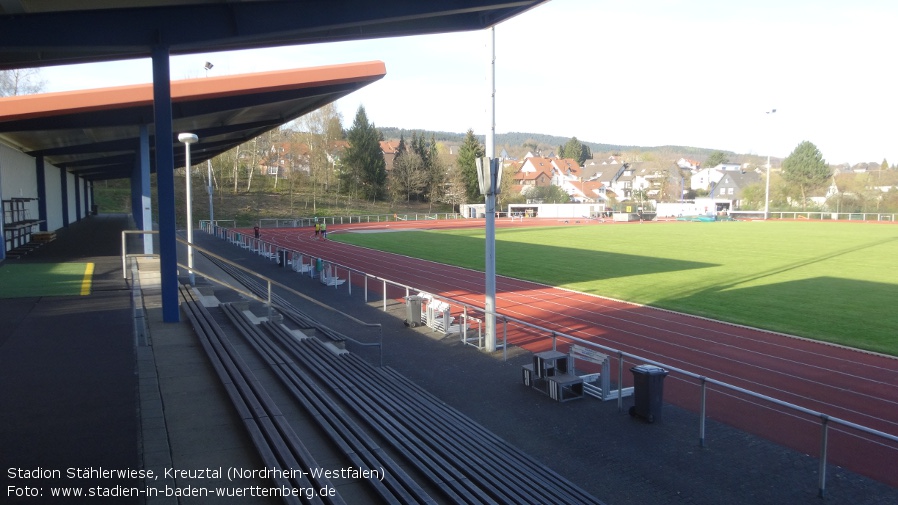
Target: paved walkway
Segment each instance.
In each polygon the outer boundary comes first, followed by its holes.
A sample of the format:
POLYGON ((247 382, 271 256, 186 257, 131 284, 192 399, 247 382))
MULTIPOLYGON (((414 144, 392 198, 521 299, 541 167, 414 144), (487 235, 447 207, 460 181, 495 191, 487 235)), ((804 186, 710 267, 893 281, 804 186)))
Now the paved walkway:
MULTIPOLYGON (((4 495, 0 502, 50 503, 46 493, 54 486, 125 488, 183 489, 197 480, 195 475, 144 482, 135 479, 67 478, 65 469, 213 469, 221 466, 260 467, 258 458, 186 323, 162 323, 152 265, 141 263, 142 301, 136 333, 129 286, 121 277, 118 246, 126 218, 100 215, 59 233, 59 238, 23 261, 95 261, 95 289, 89 296, 0 299, 0 459, 5 485, 40 489, 45 495, 40 499, 4 495), (10 467, 31 474, 62 470, 62 475, 45 478, 9 477, 10 467)), ((590 398, 559 404, 521 384, 520 366, 530 360, 527 352, 512 350, 508 362, 422 328, 404 327, 405 306, 391 301, 385 313, 380 300, 363 301, 361 290, 338 290, 277 267, 274 263, 197 232, 197 243, 359 319, 384 325, 384 361, 462 412, 537 458, 610 505, 646 503, 817 504, 817 460, 715 423, 708 424, 708 448, 698 448, 698 421, 694 414, 666 405, 662 422, 650 425, 631 418, 613 402, 603 403, 590 398)), ((863 504, 898 503, 898 490, 836 468, 829 468, 826 503, 863 504)), ((144 496, 80 500, 85 503, 238 503, 233 499, 169 498, 144 496)), ((343 317, 285 293, 291 303, 321 318, 327 325, 348 334, 359 331, 343 317)), ((200 256, 196 266, 202 270, 215 270, 200 256)), ((379 357, 370 351, 352 350, 372 361, 379 357)), ((222 478, 207 483, 225 484, 222 478)))
MULTIPOLYGON (((135 374, 133 321, 129 288, 123 279, 114 238, 127 223, 126 217, 104 216, 90 219, 58 233, 59 238, 22 259, 7 259, 0 266, 23 262, 91 262, 95 264, 92 290, 89 296, 70 296, 0 299, 0 463, 4 476, 1 503, 41 503, 49 501, 50 488, 60 486, 92 487, 130 485, 130 479, 104 478, 87 472, 87 478, 68 478, 66 469, 139 469, 137 382, 135 374), (42 492, 41 498, 17 496, 42 492)), ((107 503, 134 503, 128 499, 108 499, 107 503)))

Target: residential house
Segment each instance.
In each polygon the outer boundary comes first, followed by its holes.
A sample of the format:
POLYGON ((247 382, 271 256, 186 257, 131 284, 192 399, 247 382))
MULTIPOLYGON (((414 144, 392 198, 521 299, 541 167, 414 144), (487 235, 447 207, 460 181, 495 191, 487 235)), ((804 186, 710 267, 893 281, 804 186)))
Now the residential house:
POLYGON ((380 146, 383 153, 386 165, 386 170, 388 173, 392 170, 394 161, 397 154, 398 154, 399 142, 398 140, 389 140, 387 141, 380 141, 380 146))
POLYGON ((595 202, 606 203, 610 197, 606 192, 607 188, 601 181, 564 181, 561 187, 571 198, 571 201, 577 203, 590 203, 595 202))
POLYGON ((694 170, 690 179, 690 188, 693 190, 702 190, 709 191, 712 185, 717 185, 724 176, 726 172, 735 172, 742 171, 742 167, 740 164, 722 163, 716 166, 698 170, 694 170))
POLYGON ((525 160, 515 172, 513 183, 513 190, 525 195, 531 188, 552 185, 552 178, 553 168, 550 160, 543 158, 529 156, 525 160))
POLYGON ((563 159, 556 158, 550 160, 552 170, 553 184, 561 186, 564 181, 576 181, 581 180, 581 169, 577 161, 569 158, 563 159))
MULTIPOLYGON (((257 164, 261 173, 265 175, 284 177, 288 176, 292 171, 299 170, 303 170, 308 171, 308 162, 309 154, 308 147, 305 145, 286 142, 279 142, 271 145, 268 149, 261 153, 257 164)), ((244 158, 250 155, 242 154, 244 158)))
POLYGON ((686 169, 691 171, 695 171, 699 170, 700 166, 700 162, 690 159, 684 158, 680 158, 676 163, 678 167, 682 169, 686 169))
POLYGON ((714 186, 713 193, 714 198, 728 199, 733 201, 733 210, 741 209, 742 205, 742 201, 743 191, 748 187, 762 182, 761 175, 755 171, 743 171, 719 171, 721 177, 718 183, 714 186))

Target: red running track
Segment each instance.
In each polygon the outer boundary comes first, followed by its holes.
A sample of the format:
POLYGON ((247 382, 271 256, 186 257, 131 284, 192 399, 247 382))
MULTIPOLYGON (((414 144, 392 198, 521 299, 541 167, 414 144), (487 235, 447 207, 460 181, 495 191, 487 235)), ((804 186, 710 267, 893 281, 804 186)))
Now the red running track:
MULTIPOLYGON (((727 383, 834 417, 898 436, 898 359, 589 295, 499 276, 497 282, 496 312, 727 383)), ((263 229, 265 241, 475 306, 483 306, 484 273, 315 238, 312 229, 263 229)), ((721 388, 708 386, 707 399, 708 417, 816 457, 820 454, 822 420, 721 388)), ((871 436, 836 423, 829 423, 829 462, 898 488, 898 445, 880 437, 871 436)), ((329 226, 329 233, 366 229, 385 231, 406 228, 483 227, 483 220, 459 220, 378 223, 329 226)), ((665 401, 698 412, 701 392, 695 380, 672 373, 665 382, 665 401)), ((550 339, 517 329, 509 329, 509 343, 537 352, 551 347, 550 339)), ((512 222, 497 220, 497 227, 549 224, 545 221, 512 222)), ((632 374, 626 369, 638 363, 625 363, 624 386, 632 385, 632 374)), ((713 447, 714 431, 706 432, 706 443, 713 447)), ((576 220, 555 220, 551 223, 574 225, 576 220)), ((648 225, 680 225, 652 223, 648 225)), ((617 223, 608 225, 639 225, 617 223)))

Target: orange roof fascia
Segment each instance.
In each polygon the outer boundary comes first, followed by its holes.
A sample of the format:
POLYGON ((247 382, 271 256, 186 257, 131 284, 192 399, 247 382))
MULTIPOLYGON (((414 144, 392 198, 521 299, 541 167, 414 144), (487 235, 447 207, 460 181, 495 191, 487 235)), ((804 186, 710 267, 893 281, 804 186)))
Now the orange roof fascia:
MULTIPOLYGON (((385 63, 379 61, 366 62, 215 77, 171 81, 171 94, 173 103, 192 100, 222 97, 357 82, 375 82, 386 75, 385 63)), ((0 121, 8 121, 94 111, 151 105, 153 101, 153 83, 135 85, 6 97, 0 98, 0 121)))

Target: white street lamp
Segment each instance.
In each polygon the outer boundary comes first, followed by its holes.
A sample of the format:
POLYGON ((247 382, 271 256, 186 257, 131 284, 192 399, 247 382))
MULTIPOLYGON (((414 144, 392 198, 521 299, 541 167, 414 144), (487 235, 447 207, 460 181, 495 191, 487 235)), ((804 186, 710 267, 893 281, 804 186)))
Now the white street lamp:
POLYGON ((193 247, 192 206, 190 166, 191 168, 190 149, 190 145, 198 141, 198 135, 190 133, 182 133, 178 135, 178 141, 185 145, 185 160, 186 180, 185 184, 186 190, 186 211, 187 231, 188 253, 188 271, 190 284, 195 286, 193 247))
MULTIPOLYGON (((770 172, 771 166, 769 150, 771 149, 768 145, 768 153, 766 167, 766 180, 764 214, 764 220, 768 219, 769 205, 770 197, 769 199, 770 183, 770 172)), ((776 113, 776 109, 772 109, 765 112, 769 116, 776 113)), ((768 136, 769 139, 769 133, 768 136)))

